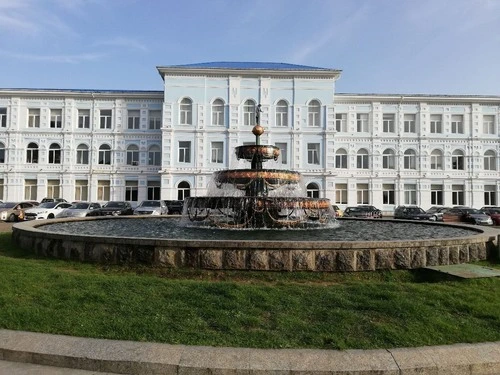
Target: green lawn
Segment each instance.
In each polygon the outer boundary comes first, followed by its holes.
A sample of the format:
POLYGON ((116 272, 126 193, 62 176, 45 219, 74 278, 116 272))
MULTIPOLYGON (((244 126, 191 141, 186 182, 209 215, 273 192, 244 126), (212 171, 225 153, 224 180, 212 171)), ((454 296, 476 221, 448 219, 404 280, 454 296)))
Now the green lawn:
POLYGON ((0 241, 0 328, 114 339, 162 342, 176 344, 274 348, 293 348, 358 349, 403 347, 500 340, 500 278, 473 280, 446 279, 423 270, 337 274, 317 273, 295 273, 211 272, 205 271, 107 267, 35 258, 15 248, 10 242, 10 233, 1 233, 0 241))

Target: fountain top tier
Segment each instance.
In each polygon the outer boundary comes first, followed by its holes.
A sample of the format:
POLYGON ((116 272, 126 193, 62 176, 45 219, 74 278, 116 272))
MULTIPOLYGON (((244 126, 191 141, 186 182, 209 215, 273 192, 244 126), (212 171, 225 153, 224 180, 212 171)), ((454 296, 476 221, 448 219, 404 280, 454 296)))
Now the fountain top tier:
POLYGON ((236 157, 251 162, 251 169, 238 169, 218 171, 213 174, 212 179, 217 189, 212 195, 204 197, 190 197, 185 199, 183 218, 191 225, 207 226, 219 228, 269 228, 273 229, 284 228, 301 228, 324 227, 335 222, 335 214, 328 199, 316 198, 286 194, 292 191, 296 191, 301 182, 300 173, 288 170, 268 169, 263 169, 263 163, 270 160, 277 160, 281 154, 278 146, 260 144, 260 137, 264 132, 264 128, 258 124, 260 116, 258 111, 256 115, 257 125, 251 130, 256 137, 255 145, 243 145, 235 148, 236 157))

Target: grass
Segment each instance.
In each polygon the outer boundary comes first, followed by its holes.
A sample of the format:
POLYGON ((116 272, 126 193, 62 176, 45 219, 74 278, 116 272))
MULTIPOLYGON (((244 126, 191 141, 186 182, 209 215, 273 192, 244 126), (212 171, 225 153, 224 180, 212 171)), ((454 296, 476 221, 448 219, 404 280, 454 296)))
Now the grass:
POLYGON ((500 340, 500 278, 465 280, 451 279, 424 270, 329 274, 325 273, 223 272, 165 269, 108 267, 37 258, 12 246, 9 233, 0 233, 0 328, 113 339, 159 342, 176 344, 270 348, 286 348, 361 349, 405 347, 500 340))

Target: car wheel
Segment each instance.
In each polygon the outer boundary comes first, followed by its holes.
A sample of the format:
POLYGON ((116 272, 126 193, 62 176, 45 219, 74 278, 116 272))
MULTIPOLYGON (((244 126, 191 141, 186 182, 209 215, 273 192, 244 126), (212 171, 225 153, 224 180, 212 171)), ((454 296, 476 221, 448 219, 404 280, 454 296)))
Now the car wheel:
POLYGON ((432 221, 437 221, 437 217, 434 215, 430 217, 429 220, 432 221))
POLYGON ((49 219, 53 219, 56 217, 52 214, 49 214, 47 218, 49 219))
POLYGON ((17 220, 17 216, 14 214, 10 214, 9 218, 8 219, 9 222, 16 222, 17 220))

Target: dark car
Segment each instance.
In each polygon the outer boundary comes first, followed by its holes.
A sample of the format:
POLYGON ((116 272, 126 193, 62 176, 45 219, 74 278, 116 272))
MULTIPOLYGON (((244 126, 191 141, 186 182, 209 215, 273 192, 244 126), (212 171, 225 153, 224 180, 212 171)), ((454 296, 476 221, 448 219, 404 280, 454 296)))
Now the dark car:
POLYGON ((357 207, 362 209, 367 210, 371 212, 371 217, 376 218, 382 218, 382 211, 374 206, 372 205, 358 205, 357 207))
POLYGON ((110 201, 105 204, 99 209, 101 216, 108 216, 133 215, 133 209, 130 203, 125 201, 110 201))
POLYGON ((490 216, 492 220, 494 225, 499 226, 500 224, 500 207, 495 207, 490 206, 486 207, 483 207, 479 210, 490 216))
POLYGON ((180 200, 166 200, 165 202, 167 206, 168 210, 168 214, 182 214, 183 209, 184 201, 180 200))
POLYGON ((493 225, 493 222, 490 216, 483 212, 479 210, 473 208, 467 207, 453 207, 446 211, 443 215, 443 222, 462 222, 474 224, 479 225, 493 225))
POLYGON ((40 203, 59 202, 67 202, 66 199, 62 198, 43 198, 40 203))
POLYGON ((404 206, 399 206, 395 208, 394 215, 394 219, 420 220, 431 220, 432 214, 427 213, 421 208, 417 206, 406 206, 402 205, 404 206))
POLYGON ((448 207, 436 206, 432 206, 425 212, 432 215, 430 219, 428 220, 435 221, 442 221, 442 217, 444 213, 445 212, 450 208, 448 207))
POLYGON ((374 213, 372 209, 365 207, 355 206, 357 207, 351 206, 349 207, 348 207, 344 210, 343 217, 347 217, 368 218, 372 218, 374 217, 374 213))

